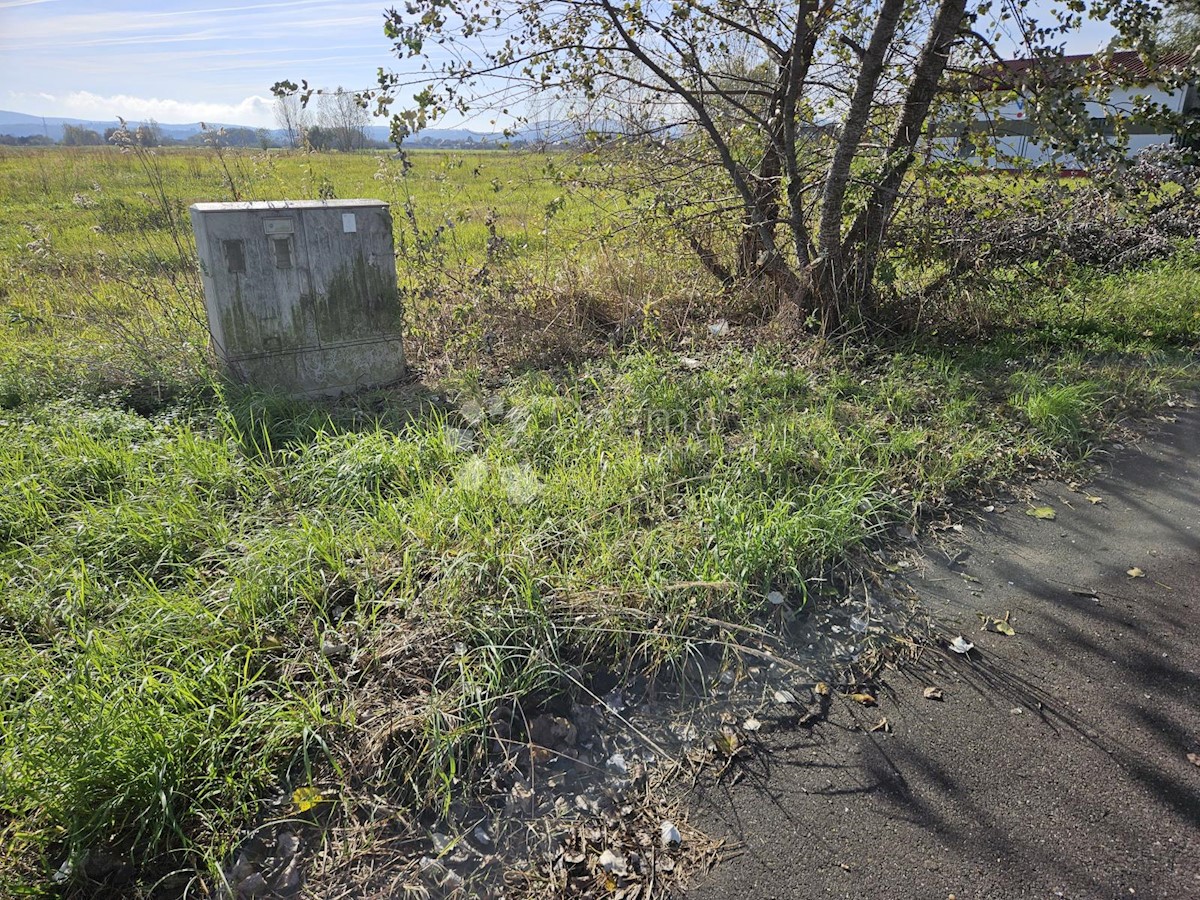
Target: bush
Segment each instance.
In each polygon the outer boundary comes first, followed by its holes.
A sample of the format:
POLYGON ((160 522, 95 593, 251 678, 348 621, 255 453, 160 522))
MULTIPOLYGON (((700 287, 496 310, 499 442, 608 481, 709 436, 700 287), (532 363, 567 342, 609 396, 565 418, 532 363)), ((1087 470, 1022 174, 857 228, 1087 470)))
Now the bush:
POLYGON ((892 251, 899 268, 910 274, 919 292, 935 303, 981 290, 988 294, 1000 282, 1008 299, 1023 288, 1060 287, 1070 278, 1085 272, 1096 274, 1122 272, 1194 247, 1200 230, 1200 167, 1189 152, 1166 147, 1145 151, 1134 158, 1095 172, 1085 181, 1037 175, 1031 178, 981 175, 973 179, 943 169, 916 187, 927 195, 896 231, 892 251))

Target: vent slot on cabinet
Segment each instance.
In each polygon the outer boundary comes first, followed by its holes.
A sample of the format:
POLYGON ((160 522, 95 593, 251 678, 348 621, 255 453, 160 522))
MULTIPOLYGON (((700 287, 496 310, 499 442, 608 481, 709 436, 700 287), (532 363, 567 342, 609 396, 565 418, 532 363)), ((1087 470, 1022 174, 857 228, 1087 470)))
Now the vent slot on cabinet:
POLYGON ((287 269, 292 268, 293 264, 292 259, 291 237, 275 237, 271 239, 276 267, 280 269, 287 269))
POLYGON ((222 240, 221 244, 229 273, 242 274, 246 272, 246 266, 244 244, 242 240, 222 240))

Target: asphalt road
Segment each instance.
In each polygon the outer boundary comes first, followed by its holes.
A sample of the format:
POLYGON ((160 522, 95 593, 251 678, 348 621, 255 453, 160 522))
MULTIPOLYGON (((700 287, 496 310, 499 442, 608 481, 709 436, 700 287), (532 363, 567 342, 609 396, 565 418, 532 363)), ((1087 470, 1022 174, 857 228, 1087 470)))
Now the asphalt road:
POLYGON ((835 702, 830 719, 813 729, 767 736, 768 751, 748 762, 740 782, 709 785, 697 796, 690 821, 714 836, 726 838, 735 853, 685 894, 690 898, 871 898, 875 900, 1007 900, 1011 898, 1200 898, 1200 765, 1187 758, 1200 748, 1200 409, 1178 407, 1173 422, 1156 421, 1136 446, 1115 448, 1099 457, 1104 469, 1086 486, 1036 483, 1033 498, 1000 498, 963 511, 961 533, 950 528, 926 543, 911 583, 946 636, 961 635, 977 647, 964 657, 945 649, 925 651, 915 664, 887 674, 875 708, 835 702), (1015 635, 980 630, 980 615, 1002 618, 1007 610, 1015 635), (1024 515, 1026 508, 1045 505, 1057 512, 1053 522, 1024 515), (940 703, 922 696, 928 685, 943 689, 940 703), (889 730, 867 731, 886 716, 889 730))

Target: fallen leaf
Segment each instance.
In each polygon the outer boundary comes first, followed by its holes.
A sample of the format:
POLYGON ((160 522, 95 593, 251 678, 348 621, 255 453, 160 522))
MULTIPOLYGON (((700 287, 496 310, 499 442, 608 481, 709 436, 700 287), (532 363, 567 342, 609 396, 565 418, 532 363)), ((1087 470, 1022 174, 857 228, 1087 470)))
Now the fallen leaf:
POLYGON ((698 360, 690 357, 684 356, 680 358, 680 362, 683 368, 691 370, 696 370, 702 368, 702 363, 698 360))
POLYGON ((1135 566, 1127 570, 1127 576, 1134 578, 1140 578, 1145 577, 1145 572, 1138 567, 1135 566))
POLYGON ((941 701, 945 698, 941 688, 933 686, 928 686, 923 691, 923 697, 926 699, 941 701))
POLYGON ((599 864, 606 872, 617 875, 624 875, 627 871, 627 864, 624 857, 610 849, 606 849, 601 854, 599 858, 599 864))
POLYGON ((817 682, 814 688, 815 693, 820 696, 829 696, 830 692, 830 688, 828 684, 822 681, 823 682, 817 682))
POLYGON ((714 734, 714 743, 718 751, 725 756, 731 758, 740 755, 744 749, 741 739, 733 729, 725 727, 714 734))
POLYGON ((1088 495, 1086 498, 1090 504, 1096 504, 1103 503, 1104 501, 1103 497, 1088 495))
POLYGON ((966 640, 960 636, 956 636, 949 644, 950 648, 955 652, 963 655, 967 654, 974 648, 974 644, 966 640))
POLYGON ((1006 612, 1003 618, 997 618, 980 614, 983 624, 982 630, 992 631, 1003 634, 1007 636, 1014 636, 1016 633, 1009 621, 1011 614, 1010 610, 1006 612))
POLYGON ((773 698, 776 702, 784 705, 797 703, 795 695, 786 690, 778 690, 773 693, 773 698))
POLYGON ((849 699, 865 706, 872 706, 876 704, 876 698, 869 693, 861 692, 857 692, 849 695, 849 699))
POLYGON ((314 808, 324 801, 325 797, 319 789, 314 787, 302 787, 295 790, 292 796, 292 800, 298 812, 306 812, 314 808))
POLYGON ((664 821, 661 825, 661 842, 664 847, 678 846, 682 841, 681 835, 677 827, 671 821, 664 821))
POLYGON ((875 725, 868 729, 868 733, 880 731, 886 732, 890 731, 890 725, 886 717, 882 717, 875 725))
POLYGON ((1051 507, 1045 506, 1027 509, 1025 512, 1029 516, 1043 520, 1056 520, 1056 511, 1051 507))
POLYGON ((1200 766, 1200 754, 1190 752, 1185 756, 1190 762, 1197 766, 1200 766))
POLYGON ((762 726, 761 721, 752 716, 745 720, 742 727, 745 731, 752 732, 756 732, 760 730, 762 726))

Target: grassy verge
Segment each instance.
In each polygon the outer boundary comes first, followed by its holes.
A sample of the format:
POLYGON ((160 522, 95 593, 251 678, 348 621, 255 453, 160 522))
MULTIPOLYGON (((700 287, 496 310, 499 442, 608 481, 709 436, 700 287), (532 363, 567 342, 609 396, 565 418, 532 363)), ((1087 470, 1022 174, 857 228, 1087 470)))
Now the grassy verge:
POLYGON ((0 577, 7 583, 0 606, 0 798, 8 884, 35 884, 86 847, 136 859, 149 872, 186 864, 210 872, 269 799, 350 771, 420 807, 448 802, 456 778, 483 752, 490 712, 498 702, 556 691, 567 666, 669 665, 707 618, 759 621, 768 590, 804 604, 810 581, 893 523, 910 521, 974 485, 1014 475, 1030 462, 1079 457, 1112 415, 1160 400, 1190 369, 1165 357, 1095 359, 1025 343, 999 341, 963 350, 902 349, 801 365, 784 350, 711 348, 693 370, 668 352, 637 352, 554 377, 533 373, 492 391, 466 380, 432 397, 377 398, 382 409, 310 407, 259 395, 147 417, 97 402, 62 401, 6 412, 0 461, 0 577), (396 641, 425 637, 396 657, 396 641))
MULTIPOLYGON (((0 793, 0 892, 46 897, 121 869, 125 895, 180 892, 195 879, 212 888, 247 827, 374 793, 409 811, 440 810, 463 791, 500 725, 521 737, 521 717, 596 672, 628 667, 669 670, 720 621, 771 626, 766 595, 777 590, 795 612, 819 600, 815 585, 894 525, 918 522, 978 486, 1084 458, 1111 423, 1195 383, 1200 320, 1200 275, 1187 257, 1119 277, 1080 277, 1063 292, 1013 302, 1014 329, 964 343, 936 338, 836 351, 799 338, 773 344, 766 332, 724 339, 690 336, 685 355, 664 338, 573 365, 514 374, 474 368, 397 391, 324 406, 225 391, 206 380, 199 322, 165 317, 175 298, 195 301, 162 222, 123 227, 148 210, 117 201, 146 174, 126 159, 97 154, 92 166, 0 157, 0 175, 25 191, 0 212, 0 793), (91 235, 127 251, 118 260, 98 254, 91 235), (51 227, 30 228, 45 191, 51 227), (87 187, 103 163, 104 188, 87 187)), ((165 157, 181 192, 221 188, 221 175, 188 156, 165 157)), ((329 159, 241 160, 275 179, 283 166, 335 167, 329 159)), ((463 170, 436 157, 426 187, 433 197, 463 170)), ((487 262, 485 213, 479 219, 465 271, 487 262)), ((338 178, 375 170, 352 160, 338 178)), ((378 193, 348 181, 338 193, 378 193)), ((637 299, 653 282, 621 290, 637 299)), ((546 250, 534 240, 526 263, 546 250)))

